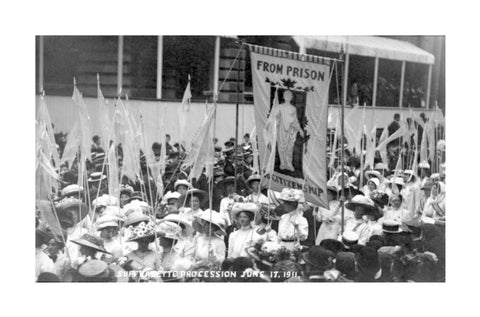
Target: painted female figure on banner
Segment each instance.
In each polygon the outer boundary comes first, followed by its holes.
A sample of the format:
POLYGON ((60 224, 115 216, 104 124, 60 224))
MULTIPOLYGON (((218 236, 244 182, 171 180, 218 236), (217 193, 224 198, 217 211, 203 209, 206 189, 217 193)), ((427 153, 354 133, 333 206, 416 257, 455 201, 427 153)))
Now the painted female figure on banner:
POLYGON ((280 169, 291 171, 295 170, 293 166, 293 151, 296 139, 297 133, 304 137, 304 133, 298 120, 296 107, 292 103, 292 91, 286 90, 283 95, 284 99, 284 102, 278 105, 277 111, 279 115, 277 138, 277 147, 280 159, 280 169))

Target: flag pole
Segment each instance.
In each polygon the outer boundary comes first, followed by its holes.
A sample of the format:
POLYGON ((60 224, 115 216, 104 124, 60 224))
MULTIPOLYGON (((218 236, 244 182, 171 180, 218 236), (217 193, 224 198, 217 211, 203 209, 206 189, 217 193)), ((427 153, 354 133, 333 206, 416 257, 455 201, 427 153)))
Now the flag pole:
POLYGON ((363 186, 364 174, 364 160, 363 149, 365 145, 363 133, 362 131, 362 136, 360 142, 360 173, 359 188, 360 190, 363 186))
MULTIPOLYGON (((240 60, 238 57, 237 60, 233 63, 238 62, 237 69, 237 90, 236 94, 237 94, 235 118, 235 142, 234 163, 234 173, 235 177, 234 184, 235 193, 237 193, 237 175, 238 169, 237 158, 238 138, 239 118, 239 114, 240 88, 240 60)), ((238 49, 241 50, 243 46, 238 49)))
MULTIPOLYGON (((344 64, 343 89, 343 95, 341 107, 341 197, 340 201, 341 207, 341 233, 343 236, 344 229, 345 205, 344 207, 345 187, 345 181, 343 176, 344 174, 344 154, 345 156, 344 149, 344 111, 346 102, 347 86, 347 81, 349 62, 349 57, 346 53, 344 64)), ((343 52, 341 54, 341 60, 344 56, 343 52)))

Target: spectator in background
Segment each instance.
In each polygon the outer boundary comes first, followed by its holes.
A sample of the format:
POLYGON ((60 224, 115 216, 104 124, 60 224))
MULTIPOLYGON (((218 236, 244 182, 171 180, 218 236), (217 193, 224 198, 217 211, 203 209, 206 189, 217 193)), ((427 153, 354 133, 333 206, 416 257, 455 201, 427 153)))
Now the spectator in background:
POLYGON ((168 155, 172 152, 173 148, 171 144, 170 145, 171 137, 169 134, 166 134, 165 138, 166 146, 166 154, 168 155))
POLYGON ((354 80, 352 84, 350 93, 351 99, 351 101, 353 105, 357 105, 359 102, 358 94, 359 92, 359 86, 358 88, 357 80, 354 80))
POLYGON ((95 135, 92 139, 93 142, 91 148, 91 152, 93 153, 97 152, 98 153, 104 153, 104 149, 101 147, 100 138, 98 135, 95 135))
MULTIPOLYGON (((395 113, 394 116, 394 121, 391 122, 387 128, 388 130, 388 135, 390 136, 397 131, 400 127, 400 115, 399 113, 395 113)), ((389 148, 392 147, 399 147, 400 145, 400 138, 397 138, 388 143, 387 147, 389 148)))
POLYGON ((244 138, 244 142, 242 143, 242 147, 251 146, 250 135, 249 133, 246 133, 243 138, 244 138))

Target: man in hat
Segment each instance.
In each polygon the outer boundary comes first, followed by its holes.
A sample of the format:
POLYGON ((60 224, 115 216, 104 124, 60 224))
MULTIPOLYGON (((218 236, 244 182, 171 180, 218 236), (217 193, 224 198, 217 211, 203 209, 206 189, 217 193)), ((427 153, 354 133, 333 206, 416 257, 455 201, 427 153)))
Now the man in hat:
POLYGON ((243 137, 244 141, 241 145, 242 147, 251 146, 250 135, 249 133, 245 133, 245 135, 243 137))
MULTIPOLYGON (((399 128, 400 130, 400 114, 395 112, 393 120, 387 127, 388 131, 388 136, 390 136, 395 133, 399 128)), ((395 147, 399 147, 400 145, 400 138, 397 138, 391 141, 387 144, 387 148, 395 147)))
POLYGON ((95 200, 98 196, 100 196, 104 194, 108 194, 108 181, 106 175, 105 175, 100 172, 92 172, 89 177, 88 180, 90 200, 91 201, 95 200))
POLYGON ((168 155, 173 151, 173 147, 172 146, 170 143, 171 139, 171 136, 168 134, 166 134, 165 137, 166 150, 166 154, 168 155))
POLYGON ((224 165, 224 170, 225 176, 235 176, 235 169, 234 165, 235 153, 235 142, 230 140, 226 142, 225 143, 225 149, 223 150, 223 154, 225 158, 224 165))

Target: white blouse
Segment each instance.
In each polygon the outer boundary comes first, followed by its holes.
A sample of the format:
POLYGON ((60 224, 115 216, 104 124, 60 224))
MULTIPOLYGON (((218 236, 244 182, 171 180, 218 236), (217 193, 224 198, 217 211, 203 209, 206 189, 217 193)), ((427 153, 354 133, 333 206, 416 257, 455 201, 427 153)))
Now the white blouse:
POLYGON ((198 234, 195 238, 194 242, 195 248, 193 256, 195 261, 209 260, 209 253, 212 252, 212 259, 217 262, 222 262, 225 258, 226 248, 224 240, 214 235, 211 235, 211 241, 209 241, 208 235, 202 234, 198 234))
POLYGON ((278 237, 282 240, 293 240, 297 238, 301 241, 307 240, 308 234, 308 223, 305 217, 301 216, 303 215, 296 210, 286 214, 282 215, 279 222, 278 229, 278 237))
POLYGON ((258 203, 265 204, 269 204, 269 200, 266 196, 261 193, 259 195, 252 193, 246 197, 246 202, 258 203))
POLYGON ((382 222, 386 220, 393 220, 397 222, 402 223, 411 219, 412 217, 412 212, 402 207, 398 209, 394 209, 393 207, 389 207, 391 208, 386 209, 382 218, 382 222))

